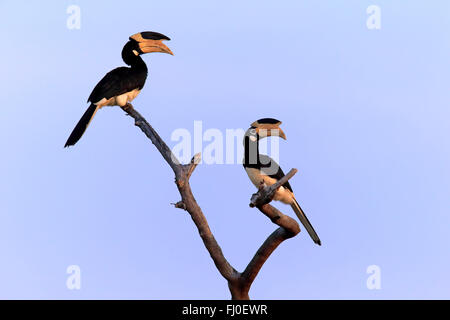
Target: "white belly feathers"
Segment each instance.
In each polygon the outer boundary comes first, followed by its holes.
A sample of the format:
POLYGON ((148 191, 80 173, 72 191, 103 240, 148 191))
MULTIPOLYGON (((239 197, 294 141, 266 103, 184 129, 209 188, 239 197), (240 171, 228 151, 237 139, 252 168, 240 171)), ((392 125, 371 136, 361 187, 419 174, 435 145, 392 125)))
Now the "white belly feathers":
POLYGON ((104 98, 94 104, 100 107, 100 108, 104 106, 125 106, 127 102, 131 102, 140 92, 140 90, 139 89, 135 89, 133 90, 125 93, 118 96, 113 97, 109 99, 104 98))
MULTIPOLYGON (((268 186, 273 185, 277 180, 268 176, 264 174, 259 170, 255 168, 245 168, 246 171, 251 181, 255 186, 258 190, 262 181, 268 186)), ((280 201, 286 204, 290 204, 294 201, 295 197, 291 191, 281 186, 275 194, 273 200, 280 201)))

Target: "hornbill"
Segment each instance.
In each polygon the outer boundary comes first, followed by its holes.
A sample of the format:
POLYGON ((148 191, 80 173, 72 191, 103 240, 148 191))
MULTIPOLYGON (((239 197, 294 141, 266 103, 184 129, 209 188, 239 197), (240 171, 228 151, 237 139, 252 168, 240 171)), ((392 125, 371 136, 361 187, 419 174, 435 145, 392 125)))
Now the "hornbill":
MULTIPOLYGON (((244 139, 244 152, 245 152, 243 165, 252 183, 259 189, 262 182, 269 186, 274 184, 285 175, 281 168, 276 162, 268 156, 259 154, 259 140, 269 136, 278 136, 286 140, 284 132, 279 127, 281 121, 271 118, 265 118, 253 122, 245 134, 244 139)), ((321 241, 305 214, 296 200, 292 188, 288 181, 275 192, 273 199, 290 205, 314 242, 321 246, 321 241)))
POLYGON ((94 116, 97 110, 105 106, 124 106, 138 95, 145 83, 148 71, 147 67, 140 55, 145 53, 158 52, 167 53, 173 55, 172 51, 161 41, 171 39, 166 36, 156 32, 151 32, 150 31, 133 34, 123 48, 122 53, 122 60, 131 67, 120 67, 113 70, 106 74, 94 88, 88 99, 91 104, 85 112, 71 133, 65 145, 67 147, 76 144, 83 134, 94 116))

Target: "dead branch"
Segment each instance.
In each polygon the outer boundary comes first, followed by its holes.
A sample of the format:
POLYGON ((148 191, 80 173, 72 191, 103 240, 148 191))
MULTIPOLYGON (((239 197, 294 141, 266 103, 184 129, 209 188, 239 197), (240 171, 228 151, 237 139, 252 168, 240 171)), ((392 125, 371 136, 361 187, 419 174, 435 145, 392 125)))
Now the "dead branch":
POLYGON ((121 108, 135 120, 135 125, 139 127, 152 142, 172 169, 175 175, 175 181, 182 199, 173 205, 176 207, 185 210, 189 213, 198 230, 200 236, 216 267, 222 276, 227 280, 232 299, 243 300, 248 300, 250 287, 264 263, 281 242, 298 234, 300 230, 298 223, 293 219, 285 215, 269 204, 277 188, 290 179, 298 170, 292 169, 288 174, 275 184, 269 187, 262 185, 257 193, 252 196, 250 206, 256 207, 274 223, 280 226, 266 240, 258 250, 246 268, 242 273, 236 271, 226 259, 220 247, 211 231, 207 221, 201 209, 197 203, 194 197, 189 183, 189 179, 195 169, 201 158, 200 154, 196 154, 189 164, 182 165, 175 156, 170 149, 157 133, 141 114, 135 110, 130 103, 121 108))

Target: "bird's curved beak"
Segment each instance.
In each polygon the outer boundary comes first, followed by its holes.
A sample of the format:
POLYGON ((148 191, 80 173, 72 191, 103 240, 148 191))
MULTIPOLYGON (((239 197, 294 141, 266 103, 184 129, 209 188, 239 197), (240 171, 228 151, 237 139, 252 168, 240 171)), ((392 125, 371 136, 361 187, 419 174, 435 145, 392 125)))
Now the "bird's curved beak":
POLYGON ((139 47, 143 53, 160 52, 169 54, 173 55, 173 52, 163 43, 161 42, 164 40, 146 40, 142 42, 139 42, 139 47))
POLYGON ((287 139, 285 134, 282 130, 281 128, 277 128, 279 129, 274 131, 277 132, 278 132, 278 136, 283 139, 285 140, 287 139))
POLYGON ((143 53, 159 52, 173 55, 173 53, 162 41, 167 39, 160 39, 156 40, 152 39, 145 39, 141 33, 138 33, 134 35, 129 38, 132 39, 138 42, 139 48, 142 52, 143 53))

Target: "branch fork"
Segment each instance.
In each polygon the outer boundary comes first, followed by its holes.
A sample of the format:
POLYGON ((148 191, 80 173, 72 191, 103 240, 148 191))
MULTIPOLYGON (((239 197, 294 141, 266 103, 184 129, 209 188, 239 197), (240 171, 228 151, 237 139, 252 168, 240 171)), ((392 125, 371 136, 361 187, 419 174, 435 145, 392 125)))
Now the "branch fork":
POLYGON ((127 103, 122 109, 135 120, 135 125, 140 128, 155 146, 172 169, 175 175, 175 182, 182 199, 173 205, 178 208, 188 211, 198 230, 200 236, 216 267, 222 276, 227 280, 232 299, 241 300, 248 300, 250 287, 262 267, 273 251, 285 240, 295 236, 300 232, 299 224, 293 219, 285 215, 269 204, 272 200, 277 189, 295 175, 298 170, 294 169, 272 186, 261 185, 257 193, 253 194, 251 198, 250 207, 256 207, 274 223, 279 226, 264 242, 255 254, 243 272, 237 272, 227 260, 210 229, 208 222, 193 195, 189 182, 190 177, 201 160, 200 152, 194 156, 189 164, 182 165, 167 145, 140 113, 135 110, 131 104, 127 103))

